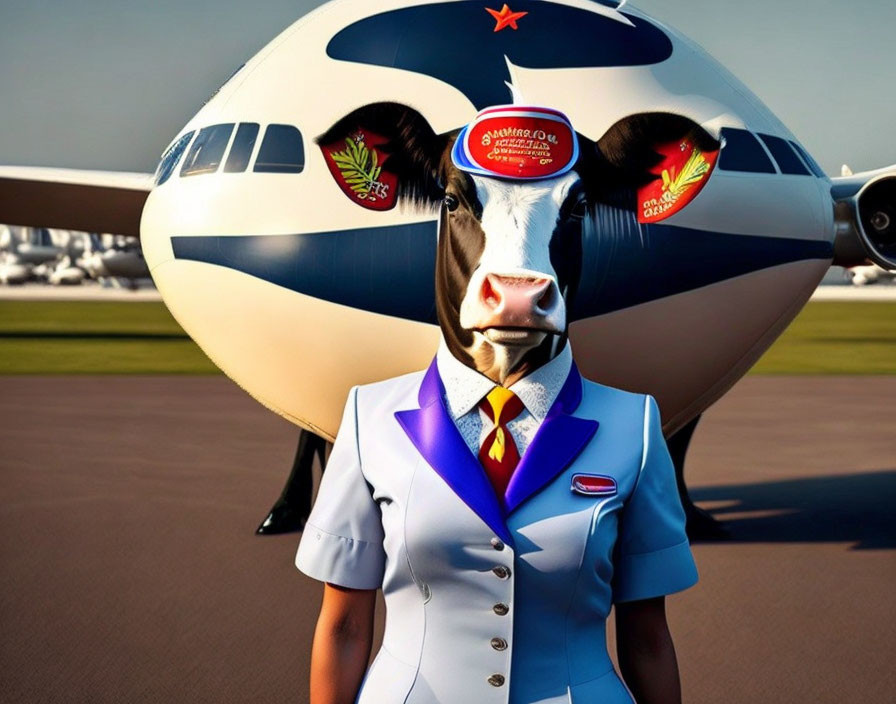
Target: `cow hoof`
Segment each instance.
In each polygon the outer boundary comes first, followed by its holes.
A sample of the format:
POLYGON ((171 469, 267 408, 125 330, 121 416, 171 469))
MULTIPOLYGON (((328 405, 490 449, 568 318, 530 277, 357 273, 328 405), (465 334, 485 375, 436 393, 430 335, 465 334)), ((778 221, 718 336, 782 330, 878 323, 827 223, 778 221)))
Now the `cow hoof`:
POLYGON ((727 540, 731 538, 731 534, 725 525, 706 511, 692 504, 685 507, 686 519, 686 531, 690 541, 710 541, 727 540))
POLYGON ((294 532, 301 532, 305 525, 307 517, 300 511, 287 504, 278 501, 264 520, 258 527, 256 531, 256 535, 273 535, 294 532))

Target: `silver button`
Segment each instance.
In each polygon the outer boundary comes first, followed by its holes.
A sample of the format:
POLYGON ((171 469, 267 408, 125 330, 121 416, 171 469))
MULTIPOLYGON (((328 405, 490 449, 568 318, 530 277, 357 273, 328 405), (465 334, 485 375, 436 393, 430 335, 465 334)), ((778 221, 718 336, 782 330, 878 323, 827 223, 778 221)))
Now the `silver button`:
POLYGON ((422 596, 424 600, 424 602, 428 601, 431 597, 431 591, 429 586, 425 583, 420 582, 418 585, 422 596))
POLYGON ((493 568, 493 573, 501 579, 507 579, 510 575, 510 571, 508 567, 500 565, 493 568))
POLYGON ((487 679, 488 683, 495 687, 501 687, 505 682, 505 677, 500 674, 493 674, 487 679))
POLYGON ((507 649, 508 644, 506 640, 500 637, 496 637, 491 639, 490 644, 493 649, 497 651, 502 651, 507 649))
POLYGON ((500 551, 504 549, 505 545, 501 540, 495 537, 491 539, 490 543, 494 549, 500 551))
POLYGON ((494 612, 498 615, 505 615, 509 612, 509 608, 507 604, 501 603, 496 603, 493 608, 494 612))

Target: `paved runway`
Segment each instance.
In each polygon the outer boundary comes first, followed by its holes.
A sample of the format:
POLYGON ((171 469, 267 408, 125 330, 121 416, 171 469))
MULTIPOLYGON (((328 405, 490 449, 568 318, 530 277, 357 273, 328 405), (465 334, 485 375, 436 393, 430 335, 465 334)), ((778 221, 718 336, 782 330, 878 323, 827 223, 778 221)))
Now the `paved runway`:
MULTIPOLYGON (((291 567, 298 536, 256 537, 252 532, 278 494, 292 457, 296 431, 221 377, 0 377, 0 699, 4 702, 307 702, 308 652, 321 587, 291 567)), ((668 609, 681 667, 685 702, 766 703, 890 702, 896 689, 896 420, 896 377, 749 377, 707 414, 696 433, 687 472, 696 499, 729 522, 735 540, 694 546, 702 581, 693 589, 669 599, 668 609)))

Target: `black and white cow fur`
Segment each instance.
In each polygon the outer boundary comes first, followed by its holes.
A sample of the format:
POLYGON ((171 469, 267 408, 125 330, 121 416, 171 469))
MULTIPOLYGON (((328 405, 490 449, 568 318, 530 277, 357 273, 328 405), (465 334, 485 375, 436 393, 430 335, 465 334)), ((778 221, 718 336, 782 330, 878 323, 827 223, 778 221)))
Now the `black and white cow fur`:
POLYGON ((703 152, 718 149, 718 141, 687 117, 661 112, 636 114, 618 121, 596 143, 578 134, 580 156, 571 172, 545 180, 527 181, 472 175, 456 168, 449 155, 457 132, 437 135, 422 115, 406 105, 387 102, 366 105, 346 115, 316 140, 321 144, 337 143, 360 130, 369 130, 390 140, 380 149, 388 155, 382 167, 398 176, 399 198, 424 207, 441 208, 435 287, 439 323, 449 349, 457 358, 505 387, 550 360, 565 345, 569 308, 581 276, 582 220, 600 202, 634 210, 636 190, 657 177, 650 172, 662 159, 653 147, 688 137, 703 152))
MULTIPOLYGON (((569 309, 582 274, 582 222, 599 203, 635 211, 637 189, 658 177, 651 172, 662 158, 653 147, 686 138, 705 153, 719 149, 719 142, 697 124, 684 116, 661 112, 634 114, 615 123, 596 143, 579 134, 579 157, 572 171, 557 177, 533 182, 476 176, 457 169, 449 157, 457 132, 437 135, 422 115, 406 105, 385 102, 366 105, 343 117, 315 141, 323 145, 338 143, 363 128, 390 140, 379 148, 388 155, 382 168, 397 175, 400 200, 441 211, 435 285, 438 319, 448 347, 457 358, 505 387, 552 359, 566 344, 569 309)), ((303 528, 311 504, 311 465, 315 455, 324 455, 324 441, 302 430, 293 470, 284 491, 257 532, 274 533, 303 528)), ((696 510, 689 498, 681 475, 684 449, 676 465, 683 502, 690 517, 696 510)))

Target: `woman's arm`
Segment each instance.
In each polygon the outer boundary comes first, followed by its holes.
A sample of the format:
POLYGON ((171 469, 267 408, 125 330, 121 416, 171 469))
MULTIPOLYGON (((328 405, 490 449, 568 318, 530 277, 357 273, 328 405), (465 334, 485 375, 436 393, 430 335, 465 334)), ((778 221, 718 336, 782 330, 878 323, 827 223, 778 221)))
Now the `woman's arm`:
POLYGON ((324 595, 312 645, 310 674, 311 704, 352 704, 356 699, 370 656, 376 591, 350 589, 326 583, 324 589, 324 595))
POLYGON ((673 644, 666 620, 664 596, 615 604, 617 653, 622 676, 638 704, 681 704, 681 692, 678 668, 673 644))

